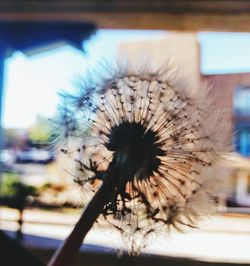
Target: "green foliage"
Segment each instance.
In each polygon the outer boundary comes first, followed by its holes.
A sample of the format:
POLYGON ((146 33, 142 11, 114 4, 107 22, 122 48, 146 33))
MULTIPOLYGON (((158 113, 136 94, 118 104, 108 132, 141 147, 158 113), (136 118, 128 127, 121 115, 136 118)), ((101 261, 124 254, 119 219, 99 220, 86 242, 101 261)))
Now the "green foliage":
POLYGON ((30 141, 31 141, 35 143, 48 143, 51 133, 51 127, 49 122, 48 119, 41 116, 38 116, 35 124, 30 127, 28 135, 30 141))
POLYGON ((13 174, 7 174, 9 175, 3 177, 2 182, 0 189, 1 194, 0 195, 0 204, 19 209, 24 209, 28 202, 31 197, 39 195, 38 194, 38 192, 36 188, 32 186, 27 185, 19 181, 17 176, 13 174))

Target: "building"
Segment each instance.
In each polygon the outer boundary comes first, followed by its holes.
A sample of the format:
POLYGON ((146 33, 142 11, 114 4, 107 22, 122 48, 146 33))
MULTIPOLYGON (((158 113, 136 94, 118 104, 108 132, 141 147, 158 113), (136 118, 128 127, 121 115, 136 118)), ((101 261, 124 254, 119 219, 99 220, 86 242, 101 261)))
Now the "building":
POLYGON ((141 60, 146 62, 148 60, 157 66, 162 66, 165 62, 177 64, 178 69, 184 77, 188 77, 195 84, 205 82, 212 86, 213 90, 219 92, 216 103, 218 108, 227 109, 230 116, 227 124, 232 135, 232 142, 235 153, 232 157, 232 164, 235 170, 232 179, 232 195, 227 203, 232 206, 250 206, 250 115, 250 73, 242 73, 206 75, 201 72, 200 44, 195 33, 188 33, 173 32, 166 33, 166 37, 158 39, 153 39, 136 42, 124 43, 118 48, 118 57, 124 57, 137 64, 141 60))
POLYGON ((233 188, 233 193, 231 199, 229 199, 229 205, 236 206, 250 206, 250 73, 237 73, 233 74, 205 75, 202 77, 205 79, 213 86, 214 90, 220 90, 223 97, 220 98, 219 104, 221 107, 230 109, 232 114, 231 123, 233 134, 232 139, 232 143, 237 156, 234 157, 234 166, 236 170, 232 180, 233 188))

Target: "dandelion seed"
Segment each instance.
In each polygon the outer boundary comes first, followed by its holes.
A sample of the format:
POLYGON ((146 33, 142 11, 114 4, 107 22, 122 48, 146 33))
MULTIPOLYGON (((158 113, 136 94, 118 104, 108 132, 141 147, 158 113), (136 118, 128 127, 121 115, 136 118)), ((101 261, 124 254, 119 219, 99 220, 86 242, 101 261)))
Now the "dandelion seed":
MULTIPOLYGON (((67 132, 64 136, 74 136, 81 140, 81 145, 77 147, 75 155, 71 154, 76 164, 76 176, 81 180, 80 185, 108 183, 107 196, 101 212, 107 221, 120 231, 131 252, 136 253, 145 246, 151 234, 164 227, 181 229, 183 225, 195 228, 195 223, 198 218, 209 213, 219 186, 218 180, 214 174, 217 170, 216 163, 228 146, 221 121, 212 106, 207 89, 201 86, 198 90, 190 86, 187 82, 173 76, 172 72, 167 69, 153 72, 144 70, 140 72, 124 70, 116 73, 108 79, 104 79, 93 87, 93 82, 81 82, 82 89, 79 95, 66 98, 67 105, 70 105, 70 117, 65 115, 64 125, 70 124, 75 126, 64 126, 67 132)), ((68 148, 64 147, 60 150, 66 155, 68 148)))

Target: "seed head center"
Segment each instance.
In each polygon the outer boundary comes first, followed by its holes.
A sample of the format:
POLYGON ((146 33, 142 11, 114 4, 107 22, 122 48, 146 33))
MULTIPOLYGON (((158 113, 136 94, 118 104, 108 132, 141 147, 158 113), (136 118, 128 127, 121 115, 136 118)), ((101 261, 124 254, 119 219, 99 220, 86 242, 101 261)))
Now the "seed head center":
POLYGON ((158 156, 163 156, 165 152, 161 149, 161 145, 157 143, 158 139, 157 133, 149 129, 147 130, 144 126, 139 123, 133 122, 122 122, 122 123, 112 128, 108 137, 109 139, 106 145, 107 149, 114 152, 113 160, 112 162, 122 175, 125 182, 126 183, 133 180, 135 177, 142 180, 149 178, 158 168, 161 162, 158 156))

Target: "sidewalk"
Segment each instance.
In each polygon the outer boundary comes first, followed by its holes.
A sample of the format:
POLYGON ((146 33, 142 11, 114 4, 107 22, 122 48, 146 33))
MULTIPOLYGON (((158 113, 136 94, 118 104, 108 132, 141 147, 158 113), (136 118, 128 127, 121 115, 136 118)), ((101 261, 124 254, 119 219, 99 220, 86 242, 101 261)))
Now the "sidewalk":
MULTIPOLYGON (((163 232, 144 252, 158 255, 193 258, 198 260, 224 262, 250 263, 250 253, 249 249, 250 237, 250 216, 246 215, 237 216, 230 214, 231 215, 216 216, 205 220, 199 224, 199 229, 190 229, 185 234, 174 232, 168 234, 163 232)), ((61 240, 65 239, 72 229, 77 219, 79 214, 73 214, 53 213, 37 210, 26 210, 24 216, 25 222, 23 228, 23 232, 25 233, 24 244, 29 247, 45 248, 56 249, 60 243, 61 240)), ((121 240, 120 235, 110 228, 101 229, 94 228, 87 236, 85 243, 82 247, 82 250, 106 252, 110 252, 118 248, 125 248, 121 240)), ((15 211, 8 209, 0 209, 1 224, 0 225, 2 229, 12 231, 16 230, 15 215, 15 211)))

